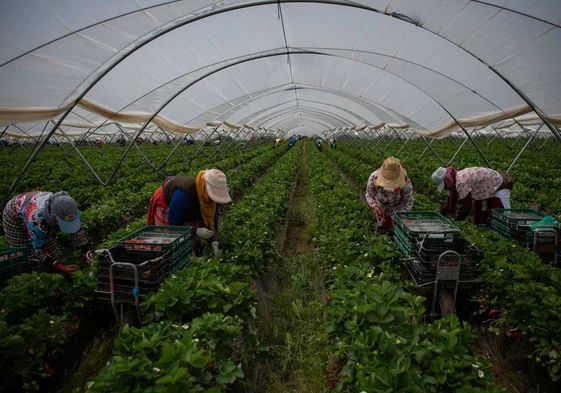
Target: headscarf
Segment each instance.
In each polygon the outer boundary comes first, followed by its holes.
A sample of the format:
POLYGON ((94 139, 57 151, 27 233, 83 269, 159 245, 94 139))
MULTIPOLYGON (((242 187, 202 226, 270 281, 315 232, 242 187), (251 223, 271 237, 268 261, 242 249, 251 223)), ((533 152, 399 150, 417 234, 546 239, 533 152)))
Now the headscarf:
POLYGON ((455 168, 451 166, 450 166, 446 168, 446 174, 444 180, 445 189, 451 190, 455 190, 456 186, 455 187, 456 181, 456 172, 457 172, 455 168))
POLYGON ((217 204, 209 197, 206 186, 206 182, 204 178, 205 170, 202 170, 197 174, 195 183, 199 201, 201 213, 205 226, 211 230, 215 233, 214 220, 217 204))

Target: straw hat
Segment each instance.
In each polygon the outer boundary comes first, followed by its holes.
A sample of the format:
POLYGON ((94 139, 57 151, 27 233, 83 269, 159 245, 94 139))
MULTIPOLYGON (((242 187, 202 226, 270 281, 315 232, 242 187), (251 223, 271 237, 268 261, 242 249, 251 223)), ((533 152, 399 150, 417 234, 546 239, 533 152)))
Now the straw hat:
POLYGON ((389 190, 394 190, 397 188, 401 188, 407 185, 406 175, 406 171, 403 163, 399 160, 393 157, 388 157, 384 162, 378 174, 375 185, 383 188, 389 190))

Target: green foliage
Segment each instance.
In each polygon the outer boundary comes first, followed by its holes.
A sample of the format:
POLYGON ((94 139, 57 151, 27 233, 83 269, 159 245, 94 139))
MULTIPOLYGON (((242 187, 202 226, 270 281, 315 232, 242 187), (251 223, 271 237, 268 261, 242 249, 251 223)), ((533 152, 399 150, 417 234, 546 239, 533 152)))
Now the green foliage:
POLYGON ((208 313, 193 320, 189 324, 177 325, 168 322, 148 325, 139 329, 126 326, 116 340, 112 359, 90 386, 89 392, 106 392, 110 393, 129 392, 220 392, 223 384, 231 384, 244 376, 242 369, 242 361, 246 361, 267 348, 259 343, 254 347, 238 340, 242 330, 241 320, 219 314, 208 313))
MULTIPOLYGON (((329 386, 341 392, 496 392, 502 391, 493 384, 491 369, 486 359, 475 355, 469 344, 472 335, 469 327, 461 325, 455 316, 430 324, 423 324, 425 298, 410 295, 399 277, 398 253, 395 246, 374 232, 372 215, 361 201, 357 200, 355 191, 343 181, 339 173, 323 158, 327 154, 321 154, 312 149, 310 162, 311 170, 311 187, 318 204, 318 235, 316 239, 326 265, 330 283, 325 308, 326 315, 325 328, 328 334, 336 364, 326 370, 329 378, 329 386)), ((349 173, 360 174, 360 166, 344 160, 339 161, 348 163, 349 173)))
MULTIPOLYGON (((287 149, 277 149, 259 156, 241 167, 227 179, 238 186, 233 194, 238 195, 257 177, 278 161, 269 171, 226 216, 221 228, 224 255, 219 259, 193 258, 191 265, 167 278, 157 292, 151 294, 140 304, 146 326, 139 329, 125 328, 116 342, 112 359, 90 386, 89 392, 219 392, 245 375, 244 371, 253 362, 262 360, 268 346, 260 342, 251 327, 252 318, 256 318, 255 295, 252 285, 253 266, 257 261, 249 257, 259 255, 259 263, 265 263, 274 253, 274 231, 270 229, 277 221, 270 211, 279 211, 279 217, 283 216, 288 191, 296 173, 298 153, 295 149, 278 160, 287 149), (247 221, 254 213, 260 216, 266 233, 249 231, 240 224, 240 220, 247 221), (237 244, 244 244, 243 252, 237 248, 237 244), (247 330, 242 335, 242 326, 247 330)), ((108 247, 120 235, 133 229, 129 228, 108 240, 108 247)))
POLYGON ((9 279, 0 293, 0 375, 7 377, 20 374, 24 381, 24 386, 37 386, 37 378, 47 378, 52 374, 44 372, 48 360, 60 355, 67 338, 67 332, 75 328, 75 324, 81 314, 85 312, 85 308, 92 305, 93 291, 96 285, 95 269, 91 268, 87 271, 81 270, 70 276, 42 273, 26 273, 9 279))
POLYGON ((254 293, 251 289, 252 280, 251 271, 247 266, 237 265, 232 261, 205 260, 204 258, 193 258, 192 264, 166 279, 158 291, 149 295, 141 304, 145 323, 151 323, 164 320, 180 323, 187 321, 206 312, 218 312, 228 315, 244 317, 249 317, 249 308, 254 302, 254 293))
MULTIPOLYGON (((475 243, 482 257, 479 264, 478 281, 481 283, 473 299, 481 305, 479 313, 486 315, 489 311, 494 310, 494 315, 485 321, 490 331, 498 335, 510 335, 514 332, 528 339, 536 349, 532 357, 536 361, 546 367, 552 379, 557 382, 561 377, 561 306, 561 271, 557 268, 544 264, 537 255, 488 230, 478 228, 467 222, 457 222, 465 235, 475 243)), ((365 148, 344 146, 337 151, 331 150, 324 152, 355 181, 368 178, 369 174, 364 162, 375 164, 377 155, 365 148), (360 159, 352 158, 349 154, 360 159)), ((415 210, 438 210, 439 206, 431 196, 435 187, 428 175, 430 165, 438 166, 433 157, 427 158, 416 167, 407 171, 412 178, 415 191, 415 210)), ((525 204, 534 199, 536 189, 548 187, 549 181, 535 171, 533 163, 522 168, 523 160, 514 175, 516 184, 514 190, 520 189, 524 192, 513 193, 514 203, 525 204), (524 191, 529 184, 532 188, 533 195, 524 191)), ((497 156, 495 160, 500 167, 506 165, 506 156, 502 157, 497 156)), ((462 163, 468 166, 470 154, 463 153, 462 163)), ((556 211, 556 201, 548 205, 551 211, 556 211)), ((551 167, 553 174, 559 168, 551 167)), ((528 157, 537 158, 534 153, 528 157)), ((475 165, 477 160, 470 161, 475 165)), ((556 194, 551 195, 557 200, 556 194)))

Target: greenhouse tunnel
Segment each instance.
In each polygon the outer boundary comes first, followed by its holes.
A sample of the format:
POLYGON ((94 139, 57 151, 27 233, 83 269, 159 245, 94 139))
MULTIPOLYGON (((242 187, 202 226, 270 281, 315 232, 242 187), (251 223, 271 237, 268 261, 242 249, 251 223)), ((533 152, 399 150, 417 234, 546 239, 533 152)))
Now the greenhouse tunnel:
MULTIPOLYGON (((234 172, 259 154, 272 156, 270 146, 303 136, 333 146, 326 155, 331 168, 340 168, 342 178, 357 189, 363 204, 367 181, 367 167, 373 172, 389 155, 403 159, 420 189, 419 207, 438 211, 436 191, 429 175, 439 167, 470 166, 490 168, 515 178, 514 204, 543 210, 557 219, 561 214, 560 180, 561 117, 561 0, 81 0, 5 0, 0 3, 0 145, 2 169, 1 208, 30 187, 69 187, 75 177, 82 177, 76 183, 91 190, 77 193, 90 229, 95 227, 97 244, 103 244, 112 233, 143 216, 154 186, 173 174, 194 175, 198 169, 218 162, 234 172), (129 207, 121 209, 117 199, 123 194, 129 207), (128 176, 133 172, 143 175, 129 183, 128 176), (535 173, 551 170, 551 179, 535 173), (108 222, 117 213, 120 222, 108 222)), ((271 161, 255 179, 234 180, 233 189, 239 199, 273 166, 271 161)), ((542 348, 553 383, 561 376, 561 364, 542 348)), ((318 165, 309 141, 299 166, 318 165)), ((293 191, 298 199, 300 187, 313 189, 314 175, 310 173, 303 187, 298 173, 293 191)), ((561 331, 560 321, 543 328, 561 331)))

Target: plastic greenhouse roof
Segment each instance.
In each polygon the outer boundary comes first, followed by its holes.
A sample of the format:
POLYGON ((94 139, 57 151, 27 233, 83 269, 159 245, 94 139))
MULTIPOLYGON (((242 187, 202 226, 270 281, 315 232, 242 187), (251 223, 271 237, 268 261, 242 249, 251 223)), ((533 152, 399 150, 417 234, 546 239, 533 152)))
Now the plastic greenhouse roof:
POLYGON ((546 121, 547 126, 561 126, 561 1, 557 0, 419 0, 307 1, 195 0, 173 1, 149 0, 4 0, 0 6, 0 125, 15 125, 6 136, 36 136, 62 125, 72 136, 94 128, 106 128, 105 133, 117 132, 116 123, 127 129, 140 129, 146 124, 176 133, 191 133, 211 123, 293 131, 305 123, 318 131, 343 127, 390 126, 411 128, 423 135, 439 137, 458 131, 460 123, 464 128, 494 124, 517 117, 528 126, 546 121))

